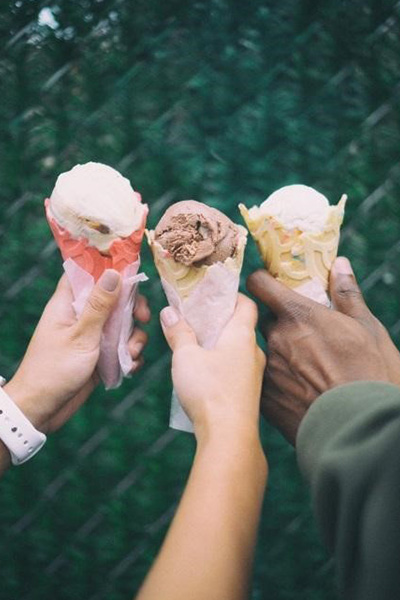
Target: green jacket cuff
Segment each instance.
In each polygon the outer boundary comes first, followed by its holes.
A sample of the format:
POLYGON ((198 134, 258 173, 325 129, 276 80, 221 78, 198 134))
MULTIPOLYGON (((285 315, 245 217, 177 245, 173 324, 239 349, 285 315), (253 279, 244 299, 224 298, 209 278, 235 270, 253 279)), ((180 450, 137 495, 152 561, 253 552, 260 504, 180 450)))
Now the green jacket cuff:
POLYGON ((382 410, 398 407, 400 403, 400 388, 394 385, 381 382, 365 381, 351 383, 339 386, 322 394, 312 405, 303 419, 299 428, 296 441, 297 457, 300 470, 308 482, 312 484, 322 456, 329 448, 338 433, 345 433, 345 429, 356 426, 358 421, 373 421, 382 410))

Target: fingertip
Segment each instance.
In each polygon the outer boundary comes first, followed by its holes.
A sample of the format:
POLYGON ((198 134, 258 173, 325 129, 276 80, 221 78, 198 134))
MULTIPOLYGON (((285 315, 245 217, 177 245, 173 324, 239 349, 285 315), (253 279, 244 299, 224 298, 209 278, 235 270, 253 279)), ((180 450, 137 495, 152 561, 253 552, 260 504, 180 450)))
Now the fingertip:
POLYGON ((238 296, 237 303, 235 311, 235 315, 240 318, 250 321, 255 327, 258 319, 258 311, 256 303, 246 295, 239 293, 238 296))
POLYGON ((345 256, 340 256, 335 259, 331 268, 329 280, 329 286, 331 297, 340 296, 348 290, 358 290, 358 285, 350 262, 345 256))
POLYGON ((133 311, 133 314, 136 319, 143 323, 149 323, 151 316, 151 312, 146 297, 139 294, 137 297, 133 311))
POLYGON ((128 343, 128 350, 133 360, 139 357, 143 351, 148 341, 148 337, 147 333, 142 330, 138 328, 135 328, 133 333, 128 343))
POLYGON ((160 314, 160 318, 163 328, 168 329, 174 326, 179 322, 180 318, 178 314, 173 307, 167 306, 161 310, 160 314))
POLYGON ((170 306, 166 306, 160 313, 160 319, 162 327, 166 340, 173 352, 179 347, 181 348, 185 346, 197 344, 196 336, 194 332, 188 324, 174 308, 170 306))
POLYGON ((98 285, 100 289, 107 292, 114 293, 118 290, 121 284, 121 276, 119 272, 113 269, 106 269, 102 274, 98 281, 98 285))
POLYGON ((129 374, 132 375, 138 371, 143 367, 145 361, 144 360, 142 356, 140 356, 137 360, 133 360, 132 362, 132 366, 130 371, 129 374))
POLYGON ((346 275, 355 276, 350 262, 347 258, 348 257, 340 256, 334 260, 331 270, 331 274, 334 276, 339 275, 346 275))
POLYGON ((261 286, 265 285, 271 275, 264 269, 258 269, 248 276, 246 282, 246 286, 249 292, 256 296, 257 296, 257 292, 261 286))

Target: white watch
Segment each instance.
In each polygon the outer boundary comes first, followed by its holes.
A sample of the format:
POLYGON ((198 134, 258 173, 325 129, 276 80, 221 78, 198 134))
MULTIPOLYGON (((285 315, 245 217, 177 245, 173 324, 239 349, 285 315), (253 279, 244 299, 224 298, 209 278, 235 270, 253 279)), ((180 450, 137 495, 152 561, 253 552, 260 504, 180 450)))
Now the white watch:
POLYGON ((19 465, 25 462, 34 456, 42 447, 46 441, 46 435, 36 429, 22 412, 7 394, 2 387, 5 383, 5 379, 1 376, 0 381, 0 438, 10 452, 12 464, 19 465))

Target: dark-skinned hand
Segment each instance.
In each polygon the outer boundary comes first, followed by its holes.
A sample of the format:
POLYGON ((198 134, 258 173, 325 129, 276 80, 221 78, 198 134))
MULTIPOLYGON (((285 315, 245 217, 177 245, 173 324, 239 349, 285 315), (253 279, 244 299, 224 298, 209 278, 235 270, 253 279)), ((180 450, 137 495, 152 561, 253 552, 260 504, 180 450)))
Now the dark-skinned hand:
POLYGON ((247 283, 248 290, 262 302, 270 308, 275 318, 274 323, 261 329, 268 344, 268 358, 264 378, 261 402, 261 412, 294 446, 299 426, 310 405, 324 392, 343 384, 358 381, 380 381, 400 385, 400 355, 390 338, 384 326, 375 318, 366 305, 353 273, 350 263, 345 257, 339 257, 333 265, 330 280, 330 294, 334 309, 330 309, 302 296, 276 280, 266 270, 258 270, 249 277, 247 283))

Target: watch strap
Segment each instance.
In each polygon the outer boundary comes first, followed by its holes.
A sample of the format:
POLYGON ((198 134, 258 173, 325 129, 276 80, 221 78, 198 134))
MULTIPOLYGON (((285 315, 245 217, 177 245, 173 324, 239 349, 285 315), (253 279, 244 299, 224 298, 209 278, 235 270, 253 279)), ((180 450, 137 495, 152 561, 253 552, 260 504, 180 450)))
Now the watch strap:
POLYGON ((22 464, 34 456, 42 447, 46 441, 46 435, 36 429, 20 409, 0 386, 0 438, 7 447, 10 453, 13 466, 22 464))

